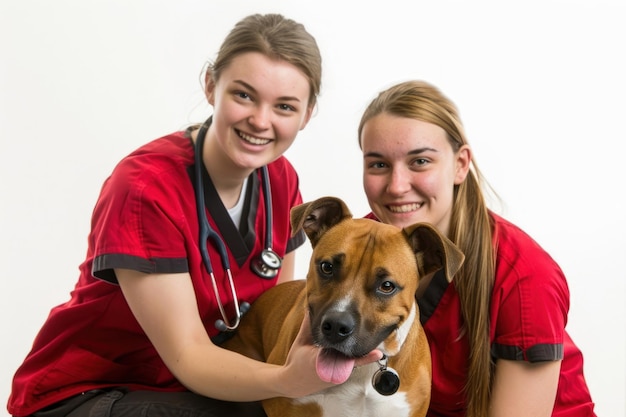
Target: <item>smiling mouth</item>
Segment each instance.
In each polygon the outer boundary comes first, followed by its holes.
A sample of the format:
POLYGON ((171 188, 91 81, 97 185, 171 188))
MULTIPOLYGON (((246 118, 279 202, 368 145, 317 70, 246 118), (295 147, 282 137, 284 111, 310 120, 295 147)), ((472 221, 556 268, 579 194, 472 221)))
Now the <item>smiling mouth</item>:
POLYGON ((255 145, 265 145, 271 142, 271 140, 269 139, 258 138, 253 136, 251 136, 238 130, 236 132, 240 138, 249 143, 255 145))
POLYGON ((393 205, 389 205, 387 206, 390 211, 394 213, 406 213, 418 210, 422 205, 423 204, 415 203, 409 203, 411 204, 393 205))

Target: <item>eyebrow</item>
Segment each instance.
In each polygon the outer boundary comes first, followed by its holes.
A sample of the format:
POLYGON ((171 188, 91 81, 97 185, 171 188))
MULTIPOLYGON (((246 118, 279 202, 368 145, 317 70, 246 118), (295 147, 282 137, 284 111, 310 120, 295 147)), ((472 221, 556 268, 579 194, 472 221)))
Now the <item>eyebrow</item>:
MULTIPOLYGON (((242 80, 233 80, 234 83, 239 84, 243 87, 251 91, 256 94, 257 93, 258 93, 256 89, 253 86, 242 80)), ((276 98, 280 101, 293 101, 300 102, 300 98, 293 96, 283 96, 276 98)))
POLYGON ((428 147, 422 147, 424 148, 420 148, 412 150, 407 153, 410 155, 414 155, 423 153, 428 151, 437 152, 438 152, 436 149, 428 147))
MULTIPOLYGON (((422 147, 424 148, 419 148, 411 150, 406 154, 409 155, 418 155, 428 151, 437 152, 438 152, 436 149, 428 147, 422 147)), ((376 157, 381 158, 384 156, 383 155, 377 152, 369 152, 364 154, 364 157, 376 157)))

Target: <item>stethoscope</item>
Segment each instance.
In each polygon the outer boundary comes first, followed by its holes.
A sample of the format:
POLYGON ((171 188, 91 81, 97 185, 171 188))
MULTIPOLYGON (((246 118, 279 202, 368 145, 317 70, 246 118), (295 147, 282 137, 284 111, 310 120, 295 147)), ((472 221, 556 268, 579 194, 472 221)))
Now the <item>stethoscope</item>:
MULTIPOLYGON (((202 150, 207 131, 211 123, 211 116, 200 128, 197 135, 195 147, 195 164, 194 168, 196 205, 199 224, 199 244, 203 263, 209 275, 222 319, 216 320, 215 327, 222 332, 233 331, 238 327, 242 316, 250 308, 250 304, 246 302, 239 303, 231 271, 227 250, 224 242, 216 231, 210 225, 207 217, 204 196, 204 186, 202 176, 205 166, 202 159, 202 150), (234 304, 235 316, 232 325, 226 314, 218 289, 208 251, 208 242, 210 238, 220 255, 221 262, 228 279, 234 304)), ((277 275, 282 263, 280 256, 272 250, 272 208, 269 176, 267 166, 261 167, 262 187, 265 199, 266 223, 266 231, 265 248, 258 259, 253 260, 250 265, 253 272, 263 279, 271 280, 277 275)))

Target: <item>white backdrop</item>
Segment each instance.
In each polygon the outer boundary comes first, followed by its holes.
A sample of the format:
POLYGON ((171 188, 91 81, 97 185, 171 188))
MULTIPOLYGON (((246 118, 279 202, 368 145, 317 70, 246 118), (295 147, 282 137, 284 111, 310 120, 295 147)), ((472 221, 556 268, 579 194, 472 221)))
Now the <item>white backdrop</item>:
MULTIPOLYGON (((494 208, 529 232, 560 264, 568 277, 571 293, 569 331, 585 355, 585 372, 600 417, 624 416, 626 404, 625 248, 624 158, 626 2, 597 0, 500 2, 426 1, 342 2, 163 0, 0 0, 0 262, 2 269, 0 320, 3 358, 0 364, 0 403, 6 402, 13 373, 23 359, 50 308, 68 299, 86 249, 90 217, 100 186, 118 160, 138 146, 161 135, 202 120, 211 112, 203 99, 199 78, 204 62, 213 58, 228 30, 243 16, 255 12, 280 12, 303 23, 317 39, 324 58, 324 80, 318 112, 287 154, 299 172, 305 201, 325 195, 338 195, 346 200, 356 216, 368 211, 361 185, 361 159, 356 137, 357 120, 368 101, 380 90, 395 82, 416 77, 436 84, 457 103, 480 166, 505 203, 494 208)), ((304 277, 309 245, 298 256, 297 274, 304 277)))

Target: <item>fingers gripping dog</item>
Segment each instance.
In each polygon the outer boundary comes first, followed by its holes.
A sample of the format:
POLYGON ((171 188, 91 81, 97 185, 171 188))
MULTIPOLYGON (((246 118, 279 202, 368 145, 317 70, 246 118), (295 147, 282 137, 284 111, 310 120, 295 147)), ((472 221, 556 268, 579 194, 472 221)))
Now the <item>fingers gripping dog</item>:
POLYGON ((292 230, 303 228, 313 247, 307 278, 278 285, 262 295, 243 319, 238 333, 223 346, 256 359, 283 365, 307 310, 309 314, 312 340, 322 349, 317 362, 317 372, 320 378, 339 384, 324 391, 298 399, 277 398, 262 402, 268 416, 341 416, 378 417, 425 416, 430 397, 431 377, 430 353, 426 337, 420 323, 416 295, 420 279, 443 268, 449 280, 463 263, 464 255, 430 224, 420 223, 402 229, 368 219, 354 219, 343 201, 333 197, 326 197, 295 207, 291 213, 292 230), (372 379, 386 366, 394 370, 399 380, 399 389, 382 394, 374 388, 372 379), (387 357, 385 365, 375 363, 354 368, 354 360, 377 348, 387 357))

